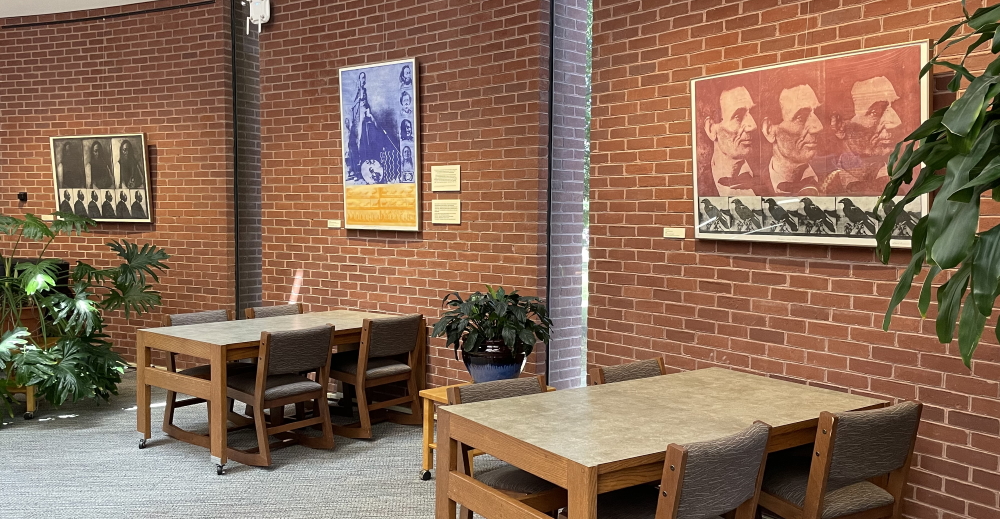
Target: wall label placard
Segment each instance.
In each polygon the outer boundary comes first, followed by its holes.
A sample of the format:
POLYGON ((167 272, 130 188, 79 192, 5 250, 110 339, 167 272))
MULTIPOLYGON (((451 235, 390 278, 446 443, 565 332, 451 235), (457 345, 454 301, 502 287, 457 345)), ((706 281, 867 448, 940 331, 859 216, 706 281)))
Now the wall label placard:
POLYGON ((432 224, 461 224, 461 211, 459 199, 441 199, 432 201, 432 224))
POLYGON ((663 238, 680 239, 684 239, 686 236, 686 229, 683 227, 663 227, 663 238))
POLYGON ((432 192, 457 192, 461 190, 461 165, 438 165, 431 167, 431 186, 432 192))

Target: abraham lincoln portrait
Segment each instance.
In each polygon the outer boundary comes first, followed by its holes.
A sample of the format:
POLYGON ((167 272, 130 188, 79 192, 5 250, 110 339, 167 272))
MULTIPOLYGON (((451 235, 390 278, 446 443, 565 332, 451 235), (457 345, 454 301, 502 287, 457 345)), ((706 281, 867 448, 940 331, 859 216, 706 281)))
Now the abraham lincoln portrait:
MULTIPOLYGON (((874 206, 888 179, 888 159, 896 145, 927 118, 929 107, 929 83, 918 78, 920 69, 927 60, 928 43, 920 42, 804 60, 691 80, 696 232, 698 238, 834 244, 874 245, 872 225, 887 209, 874 206)), ((907 214, 917 219, 928 211, 926 195, 906 206, 907 214)), ((911 227, 903 223, 894 228, 895 246, 908 246, 911 227)))

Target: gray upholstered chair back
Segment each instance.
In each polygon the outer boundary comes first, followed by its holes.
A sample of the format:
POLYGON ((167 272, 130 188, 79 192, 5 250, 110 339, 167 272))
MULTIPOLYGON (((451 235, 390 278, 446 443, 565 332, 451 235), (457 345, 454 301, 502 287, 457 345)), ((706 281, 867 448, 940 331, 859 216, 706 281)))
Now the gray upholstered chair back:
POLYGON ((327 325, 318 327, 296 330, 271 332, 270 347, 268 362, 268 376, 316 371, 325 366, 329 360, 331 352, 331 336, 334 330, 333 326, 327 325))
POLYGON ((178 326, 200 324, 216 322, 223 322, 228 320, 228 311, 223 309, 221 310, 214 310, 190 313, 174 314, 170 314, 170 326, 178 326))
POLYGON ((603 368, 604 379, 605 383, 610 383, 645 378, 662 375, 660 368, 659 363, 656 359, 652 359, 642 361, 603 368))
POLYGON ((403 316, 379 318, 370 321, 369 351, 369 358, 389 357, 411 352, 416 348, 419 338, 419 334, 424 332, 419 328, 423 317, 421 313, 403 316))
POLYGON ((688 452, 677 514, 677 519, 701 519, 718 516, 735 509, 754 495, 757 489, 758 475, 768 440, 770 429, 768 425, 759 422, 736 434, 715 440, 684 445, 688 452))
POLYGON ((541 393, 540 381, 535 377, 520 378, 494 381, 461 386, 457 388, 462 403, 471 403, 541 393))
POLYGON ((837 419, 832 448, 832 457, 829 476, 829 488, 836 488, 848 485, 890 472, 903 466, 909 454, 913 438, 919 423, 921 407, 917 402, 904 402, 898 405, 878 409, 835 414, 837 419))
POLYGON ((260 307, 254 307, 254 314, 255 318, 262 318, 291 315, 295 315, 300 313, 300 306, 297 304, 288 304, 284 305, 280 305, 260 307))

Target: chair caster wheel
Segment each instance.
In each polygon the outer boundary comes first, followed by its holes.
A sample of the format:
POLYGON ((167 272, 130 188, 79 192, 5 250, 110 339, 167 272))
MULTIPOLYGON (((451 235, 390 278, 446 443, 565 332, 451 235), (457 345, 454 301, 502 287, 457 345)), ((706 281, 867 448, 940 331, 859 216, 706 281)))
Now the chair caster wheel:
POLYGON ((430 480, 432 476, 430 471, 428 470, 424 470, 421 475, 421 477, 420 477, 422 481, 428 481, 430 480))
POLYGON ((225 465, 217 464, 217 475, 225 475, 226 473, 225 465))
POLYGON ((147 439, 144 438, 139 440, 139 448, 140 450, 146 448, 147 443, 147 439))
POLYGON ((24 413, 23 417, 25 420, 29 420, 34 418, 34 413, 32 412, 28 412, 24 413))

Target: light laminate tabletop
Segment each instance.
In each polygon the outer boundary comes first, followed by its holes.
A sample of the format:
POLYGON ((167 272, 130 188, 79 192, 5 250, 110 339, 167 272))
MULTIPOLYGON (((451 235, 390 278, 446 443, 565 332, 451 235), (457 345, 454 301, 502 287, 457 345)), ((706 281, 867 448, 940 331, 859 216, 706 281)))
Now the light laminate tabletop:
POLYGON ((259 341, 262 331, 287 331, 333 324, 336 330, 361 329, 364 319, 375 319, 389 317, 391 315, 349 310, 333 310, 335 311, 314 312, 292 315, 187 325, 143 329, 139 331, 216 345, 232 345, 259 341))
POLYGON ((669 442, 681 444, 713 439, 735 433, 760 420, 775 428, 818 418, 822 411, 839 412, 881 405, 885 401, 719 368, 710 368, 662 376, 490 401, 448 406, 449 412, 525 442, 582 465, 591 467, 664 451, 669 442))

